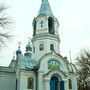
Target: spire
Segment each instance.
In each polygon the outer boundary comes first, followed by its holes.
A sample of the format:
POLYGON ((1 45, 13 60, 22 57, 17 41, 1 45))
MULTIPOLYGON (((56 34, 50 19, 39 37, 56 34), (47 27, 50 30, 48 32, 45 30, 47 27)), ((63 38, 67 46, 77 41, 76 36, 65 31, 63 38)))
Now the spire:
POLYGON ((42 0, 42 3, 40 8, 39 13, 40 16, 44 15, 45 16, 49 15, 53 15, 50 5, 48 1, 49 0, 42 0))

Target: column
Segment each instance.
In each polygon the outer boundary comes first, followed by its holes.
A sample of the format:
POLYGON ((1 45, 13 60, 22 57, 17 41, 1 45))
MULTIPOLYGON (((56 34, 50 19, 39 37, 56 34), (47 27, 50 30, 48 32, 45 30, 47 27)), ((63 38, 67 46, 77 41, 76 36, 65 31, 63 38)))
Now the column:
POLYGON ((50 79, 49 78, 45 78, 44 80, 45 86, 45 90, 50 90, 50 79))
POLYGON ((67 81, 68 83, 67 79, 63 79, 64 83, 64 89, 67 90, 68 90, 68 85, 67 81))
POLYGON ((43 74, 43 70, 39 70, 38 73, 38 84, 37 82, 38 86, 38 90, 44 90, 44 88, 42 87, 44 87, 43 74))
POLYGON ((72 81, 72 88, 73 90, 77 90, 77 81, 76 76, 73 76, 72 81))

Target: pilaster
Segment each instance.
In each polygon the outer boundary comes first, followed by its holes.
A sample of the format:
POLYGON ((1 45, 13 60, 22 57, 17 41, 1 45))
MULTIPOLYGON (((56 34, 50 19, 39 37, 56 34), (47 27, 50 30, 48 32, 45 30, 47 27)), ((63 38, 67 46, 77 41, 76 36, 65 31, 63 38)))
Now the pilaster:
POLYGON ((43 75, 43 70, 39 70, 38 73, 38 90, 44 90, 43 85, 44 87, 43 75))
POLYGON ((45 78, 44 80, 45 84, 45 90, 50 90, 50 79, 49 78, 45 78))
POLYGON ((68 87, 68 79, 64 79, 63 81, 64 81, 65 90, 69 90, 68 87))

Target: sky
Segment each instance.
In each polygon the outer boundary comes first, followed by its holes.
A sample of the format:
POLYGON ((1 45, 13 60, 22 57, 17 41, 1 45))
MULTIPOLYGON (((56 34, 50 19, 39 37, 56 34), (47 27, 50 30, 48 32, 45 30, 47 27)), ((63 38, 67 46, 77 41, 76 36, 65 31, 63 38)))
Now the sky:
MULTIPOLYGON (((70 56, 69 52, 71 52, 71 57, 73 64, 75 61, 75 57, 79 54, 80 50, 84 48, 89 49, 90 49, 90 0, 49 0, 50 4, 51 7, 54 15, 58 20, 60 25, 59 28, 59 35, 61 40, 60 45, 60 54, 63 56, 67 56, 69 61, 70 61, 70 56)), ((14 37, 12 41, 11 39, 7 44, 7 45, 6 49, 5 46, 0 53, 0 65, 3 66, 8 66, 10 62, 13 57, 14 54, 12 53, 15 52, 18 48, 18 42, 21 42, 21 49, 24 54, 25 50, 25 47, 28 42, 28 37, 32 38, 32 34, 33 30, 32 25, 33 18, 37 16, 40 8, 41 2, 43 0, 0 0, 0 3, 6 3, 4 4, 10 7, 7 11, 6 10, 7 15, 11 17, 13 19, 14 23, 13 28, 12 26, 11 30, 10 30, 14 37)))

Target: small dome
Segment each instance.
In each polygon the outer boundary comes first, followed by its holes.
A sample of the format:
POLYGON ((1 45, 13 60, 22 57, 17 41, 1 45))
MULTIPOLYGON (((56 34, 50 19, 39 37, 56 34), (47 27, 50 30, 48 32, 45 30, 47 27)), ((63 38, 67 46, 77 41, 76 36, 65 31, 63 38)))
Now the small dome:
POLYGON ((16 55, 21 54, 23 52, 20 50, 20 46, 16 52, 16 55))
POLYGON ((30 43, 30 41, 26 46, 26 51, 32 51, 32 47, 30 43))

